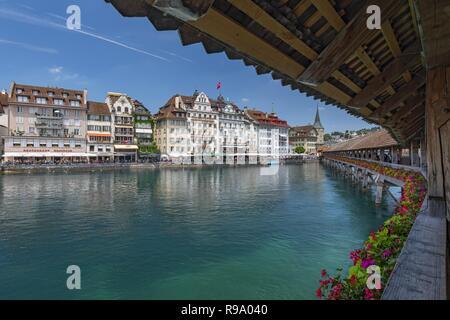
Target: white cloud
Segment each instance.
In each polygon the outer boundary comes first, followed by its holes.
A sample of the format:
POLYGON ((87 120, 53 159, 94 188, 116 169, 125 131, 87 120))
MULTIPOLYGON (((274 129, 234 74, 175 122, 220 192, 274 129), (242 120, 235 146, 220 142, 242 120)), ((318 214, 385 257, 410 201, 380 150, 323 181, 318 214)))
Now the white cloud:
POLYGON ((57 54, 58 52, 56 49, 36 46, 28 43, 13 41, 8 40, 4 39, 0 39, 0 44, 4 44, 8 45, 17 46, 30 51, 47 53, 52 54, 57 54))
POLYGON ((63 71, 63 67, 61 66, 57 67, 53 67, 51 69, 50 67, 48 71, 52 74, 59 74, 63 71))
POLYGON ((248 98, 243 98, 240 100, 244 103, 247 103, 251 100, 248 98))

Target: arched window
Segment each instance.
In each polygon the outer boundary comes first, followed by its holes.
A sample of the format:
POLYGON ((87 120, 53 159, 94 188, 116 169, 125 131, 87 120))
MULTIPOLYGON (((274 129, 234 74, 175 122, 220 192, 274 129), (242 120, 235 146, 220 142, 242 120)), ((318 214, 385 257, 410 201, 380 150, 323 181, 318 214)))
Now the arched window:
POLYGON ((123 112, 128 113, 129 113, 129 108, 127 107, 125 107, 125 111, 123 112))

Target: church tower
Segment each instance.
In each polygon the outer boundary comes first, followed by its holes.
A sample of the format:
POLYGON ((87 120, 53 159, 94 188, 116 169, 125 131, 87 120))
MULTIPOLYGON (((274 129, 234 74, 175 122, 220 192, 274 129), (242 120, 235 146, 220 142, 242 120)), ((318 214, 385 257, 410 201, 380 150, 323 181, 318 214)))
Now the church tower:
POLYGON ((321 122, 319 112, 319 107, 317 107, 316 115, 315 117, 315 121, 313 127, 317 130, 318 134, 317 145, 320 146, 324 144, 324 128, 321 122))

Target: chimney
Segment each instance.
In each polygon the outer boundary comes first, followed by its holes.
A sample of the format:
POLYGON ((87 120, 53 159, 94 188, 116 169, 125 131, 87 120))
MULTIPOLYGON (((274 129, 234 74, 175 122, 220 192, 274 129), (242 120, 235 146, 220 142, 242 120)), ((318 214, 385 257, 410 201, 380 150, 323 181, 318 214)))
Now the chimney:
POLYGON ((84 100, 83 104, 87 105, 88 97, 88 90, 86 89, 84 89, 84 100))

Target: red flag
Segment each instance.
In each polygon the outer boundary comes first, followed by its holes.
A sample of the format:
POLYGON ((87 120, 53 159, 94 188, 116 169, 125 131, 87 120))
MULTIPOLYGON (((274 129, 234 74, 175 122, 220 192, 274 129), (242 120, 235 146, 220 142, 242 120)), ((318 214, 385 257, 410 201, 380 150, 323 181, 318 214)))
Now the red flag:
POLYGON ((217 90, 220 90, 222 86, 221 82, 218 82, 217 85, 216 89, 217 87, 217 90))

